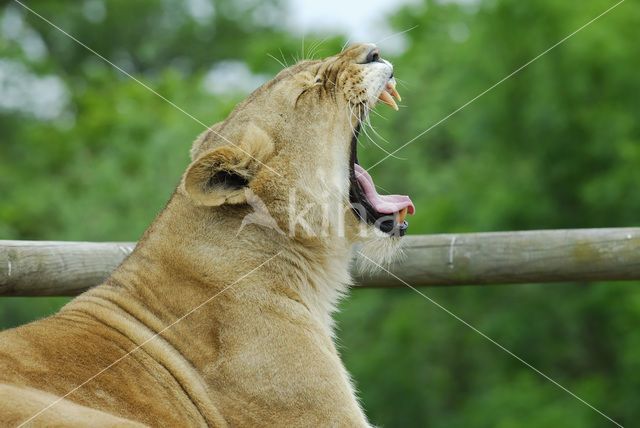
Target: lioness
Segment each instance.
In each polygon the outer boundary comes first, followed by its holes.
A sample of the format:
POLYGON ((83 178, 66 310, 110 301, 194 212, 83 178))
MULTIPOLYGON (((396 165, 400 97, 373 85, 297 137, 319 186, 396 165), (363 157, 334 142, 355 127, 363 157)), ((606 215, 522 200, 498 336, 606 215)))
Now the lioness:
POLYGON ((280 72, 237 106, 226 120, 213 126, 196 140, 191 151, 192 160, 168 204, 146 231, 133 252, 104 283, 75 298, 52 317, 0 333, 0 424, 42 426, 369 426, 333 342, 331 312, 349 284, 350 246, 359 239, 388 246, 405 233, 405 216, 415 210, 408 196, 377 194, 371 177, 358 164, 356 149, 361 123, 379 100, 398 109, 391 96, 397 96, 392 67, 372 44, 358 44, 324 60, 305 60, 280 72))

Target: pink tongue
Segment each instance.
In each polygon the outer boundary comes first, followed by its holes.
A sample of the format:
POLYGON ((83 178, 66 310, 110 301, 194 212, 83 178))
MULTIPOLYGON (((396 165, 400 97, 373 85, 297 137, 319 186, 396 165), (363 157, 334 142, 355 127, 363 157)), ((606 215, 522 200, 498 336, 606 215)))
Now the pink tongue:
POLYGON ((415 214, 415 208, 411 200, 408 196, 400 195, 379 195, 376 190, 372 179, 368 172, 358 164, 354 164, 354 169, 356 178, 363 189, 368 200, 376 211, 387 214, 398 212, 407 206, 408 210, 408 214, 415 214))

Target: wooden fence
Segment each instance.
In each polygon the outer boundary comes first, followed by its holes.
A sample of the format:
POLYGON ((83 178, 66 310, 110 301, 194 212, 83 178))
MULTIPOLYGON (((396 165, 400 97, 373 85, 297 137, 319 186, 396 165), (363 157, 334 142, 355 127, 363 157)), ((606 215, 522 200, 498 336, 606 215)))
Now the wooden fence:
MULTIPOLYGON (((567 281, 640 280, 640 228, 609 228, 605 229, 544 230, 533 231, 408 236, 404 238, 404 257, 387 267, 390 272, 413 286, 444 285, 469 285, 567 281)), ((0 241, 0 296, 72 296, 102 282, 135 246, 134 242, 118 243, 58 242, 36 241, 0 241)), ((365 287, 403 287, 402 283, 384 271, 363 275, 355 274, 357 285, 365 287)))

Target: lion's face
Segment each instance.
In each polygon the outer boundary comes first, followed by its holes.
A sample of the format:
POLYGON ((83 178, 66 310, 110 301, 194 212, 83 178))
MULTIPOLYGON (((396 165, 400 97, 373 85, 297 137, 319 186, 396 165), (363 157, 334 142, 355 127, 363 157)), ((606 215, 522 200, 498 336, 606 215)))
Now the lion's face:
POLYGON ((282 231, 293 236, 298 234, 311 235, 341 234, 348 236, 362 235, 363 227, 392 236, 402 236, 407 227, 405 216, 415 211, 409 197, 397 195, 378 195, 370 175, 358 164, 357 140, 361 124, 379 101, 398 109, 390 95, 398 97, 393 76, 393 65, 381 58, 376 46, 369 44, 359 44, 350 47, 339 54, 322 60, 306 60, 285 69, 239 104, 225 121, 217 124, 196 141, 192 150, 193 162, 184 177, 184 189, 198 204, 213 207, 224 205, 241 205, 259 198, 282 231))

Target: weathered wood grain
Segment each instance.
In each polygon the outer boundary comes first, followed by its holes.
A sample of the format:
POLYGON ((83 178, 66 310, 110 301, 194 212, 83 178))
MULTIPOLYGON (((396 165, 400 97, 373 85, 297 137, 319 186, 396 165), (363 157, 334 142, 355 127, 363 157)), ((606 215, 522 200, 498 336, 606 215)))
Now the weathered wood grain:
POLYGON ((7 296, 71 296, 79 294, 87 289, 104 281, 134 248, 136 243, 51 242, 47 241, 0 241, 0 295, 7 296))
MULTIPOLYGON (((640 280, 640 228, 607 228, 602 229, 544 230, 529 231, 408 236, 405 248, 405 257, 388 268, 390 272, 414 286, 467 284, 471 285, 490 284, 617 280, 640 280)), ((383 271, 358 278, 358 282, 369 287, 388 287, 402 285, 401 281, 383 271)))
MULTIPOLYGON (((405 237, 404 257, 387 267, 392 274, 379 270, 372 274, 355 274, 357 285, 367 287, 394 287, 403 285, 394 275, 414 286, 579 281, 620 280, 640 280, 640 228, 610 228, 600 229, 549 230, 463 234, 419 235, 405 237)), ((0 241, 0 296, 68 296, 75 295, 103 281, 132 250, 136 243, 45 242, 41 241, 0 241)))

